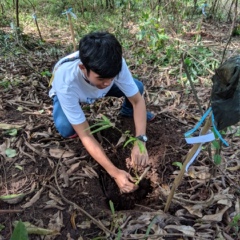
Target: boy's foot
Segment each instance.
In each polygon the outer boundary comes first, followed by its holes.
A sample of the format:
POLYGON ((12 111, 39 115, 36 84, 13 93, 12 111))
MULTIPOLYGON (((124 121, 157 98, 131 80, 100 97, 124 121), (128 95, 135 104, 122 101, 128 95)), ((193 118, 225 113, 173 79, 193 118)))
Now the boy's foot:
POLYGON ((74 135, 67 137, 70 139, 72 139, 78 137, 77 133, 73 134, 74 135))
MULTIPOLYGON (((133 116, 133 114, 131 113, 127 113, 127 111, 124 111, 123 108, 120 112, 120 116, 125 117, 132 118, 133 116)), ((153 113, 149 112, 147 112, 147 122, 150 122, 154 120, 155 119, 155 115, 153 113)))
POLYGON ((152 113, 151 112, 147 112, 147 122, 150 122, 154 120, 156 116, 152 113))

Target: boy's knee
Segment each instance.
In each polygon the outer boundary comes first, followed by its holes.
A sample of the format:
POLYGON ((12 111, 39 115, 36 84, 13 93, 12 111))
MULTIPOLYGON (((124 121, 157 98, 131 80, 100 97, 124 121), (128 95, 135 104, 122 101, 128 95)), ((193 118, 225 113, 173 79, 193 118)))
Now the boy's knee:
POLYGON ((60 135, 65 138, 72 136, 75 132, 71 125, 65 122, 66 121, 61 121, 61 119, 55 121, 55 126, 60 135))

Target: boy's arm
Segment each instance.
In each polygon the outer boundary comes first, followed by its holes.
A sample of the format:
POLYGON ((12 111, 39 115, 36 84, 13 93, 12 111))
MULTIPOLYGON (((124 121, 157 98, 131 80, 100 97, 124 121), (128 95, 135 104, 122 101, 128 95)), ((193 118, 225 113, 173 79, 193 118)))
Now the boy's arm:
MULTIPOLYGON (((133 107, 134 118, 135 128, 135 136, 144 135, 146 134, 146 120, 147 122, 146 115, 146 107, 144 99, 139 92, 133 96, 128 98, 131 103, 133 107)), ((136 142, 134 146, 134 148, 133 146, 131 157, 133 164, 134 165, 139 166, 137 165, 144 166, 148 163, 148 157, 147 148, 142 154, 136 142)))
POLYGON ((120 189, 121 192, 130 192, 135 190, 137 186, 133 183, 133 180, 130 174, 122 170, 121 170, 114 166, 114 165, 109 159, 106 155, 102 147, 101 146, 90 132, 89 127, 89 125, 87 121, 86 121, 81 124, 75 125, 72 126, 78 135, 84 146, 91 156, 106 170, 110 176, 114 178, 115 181, 120 189))

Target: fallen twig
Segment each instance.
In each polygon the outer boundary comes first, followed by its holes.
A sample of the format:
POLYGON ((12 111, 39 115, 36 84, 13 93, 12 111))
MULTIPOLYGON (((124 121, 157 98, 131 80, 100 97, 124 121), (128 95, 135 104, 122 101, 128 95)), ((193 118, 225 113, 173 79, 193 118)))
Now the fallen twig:
POLYGON ((15 213, 20 213, 24 211, 20 209, 0 209, 0 214, 4 214, 15 213))

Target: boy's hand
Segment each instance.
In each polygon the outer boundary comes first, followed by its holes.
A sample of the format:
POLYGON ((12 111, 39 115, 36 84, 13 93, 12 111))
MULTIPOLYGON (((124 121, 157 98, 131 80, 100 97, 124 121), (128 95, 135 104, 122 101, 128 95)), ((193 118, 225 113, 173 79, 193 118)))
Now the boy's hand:
POLYGON ((117 173, 113 176, 112 176, 117 184, 120 190, 120 192, 125 193, 127 193, 135 191, 138 187, 138 186, 133 183, 134 181, 134 180, 130 174, 123 170, 119 169, 118 169, 117 173))
POLYGON ((137 166, 143 167, 147 165, 149 160, 148 153, 146 147, 145 150, 141 153, 139 146, 136 143, 133 147, 132 152, 131 150, 131 155, 132 167, 137 168, 139 167, 137 166))

